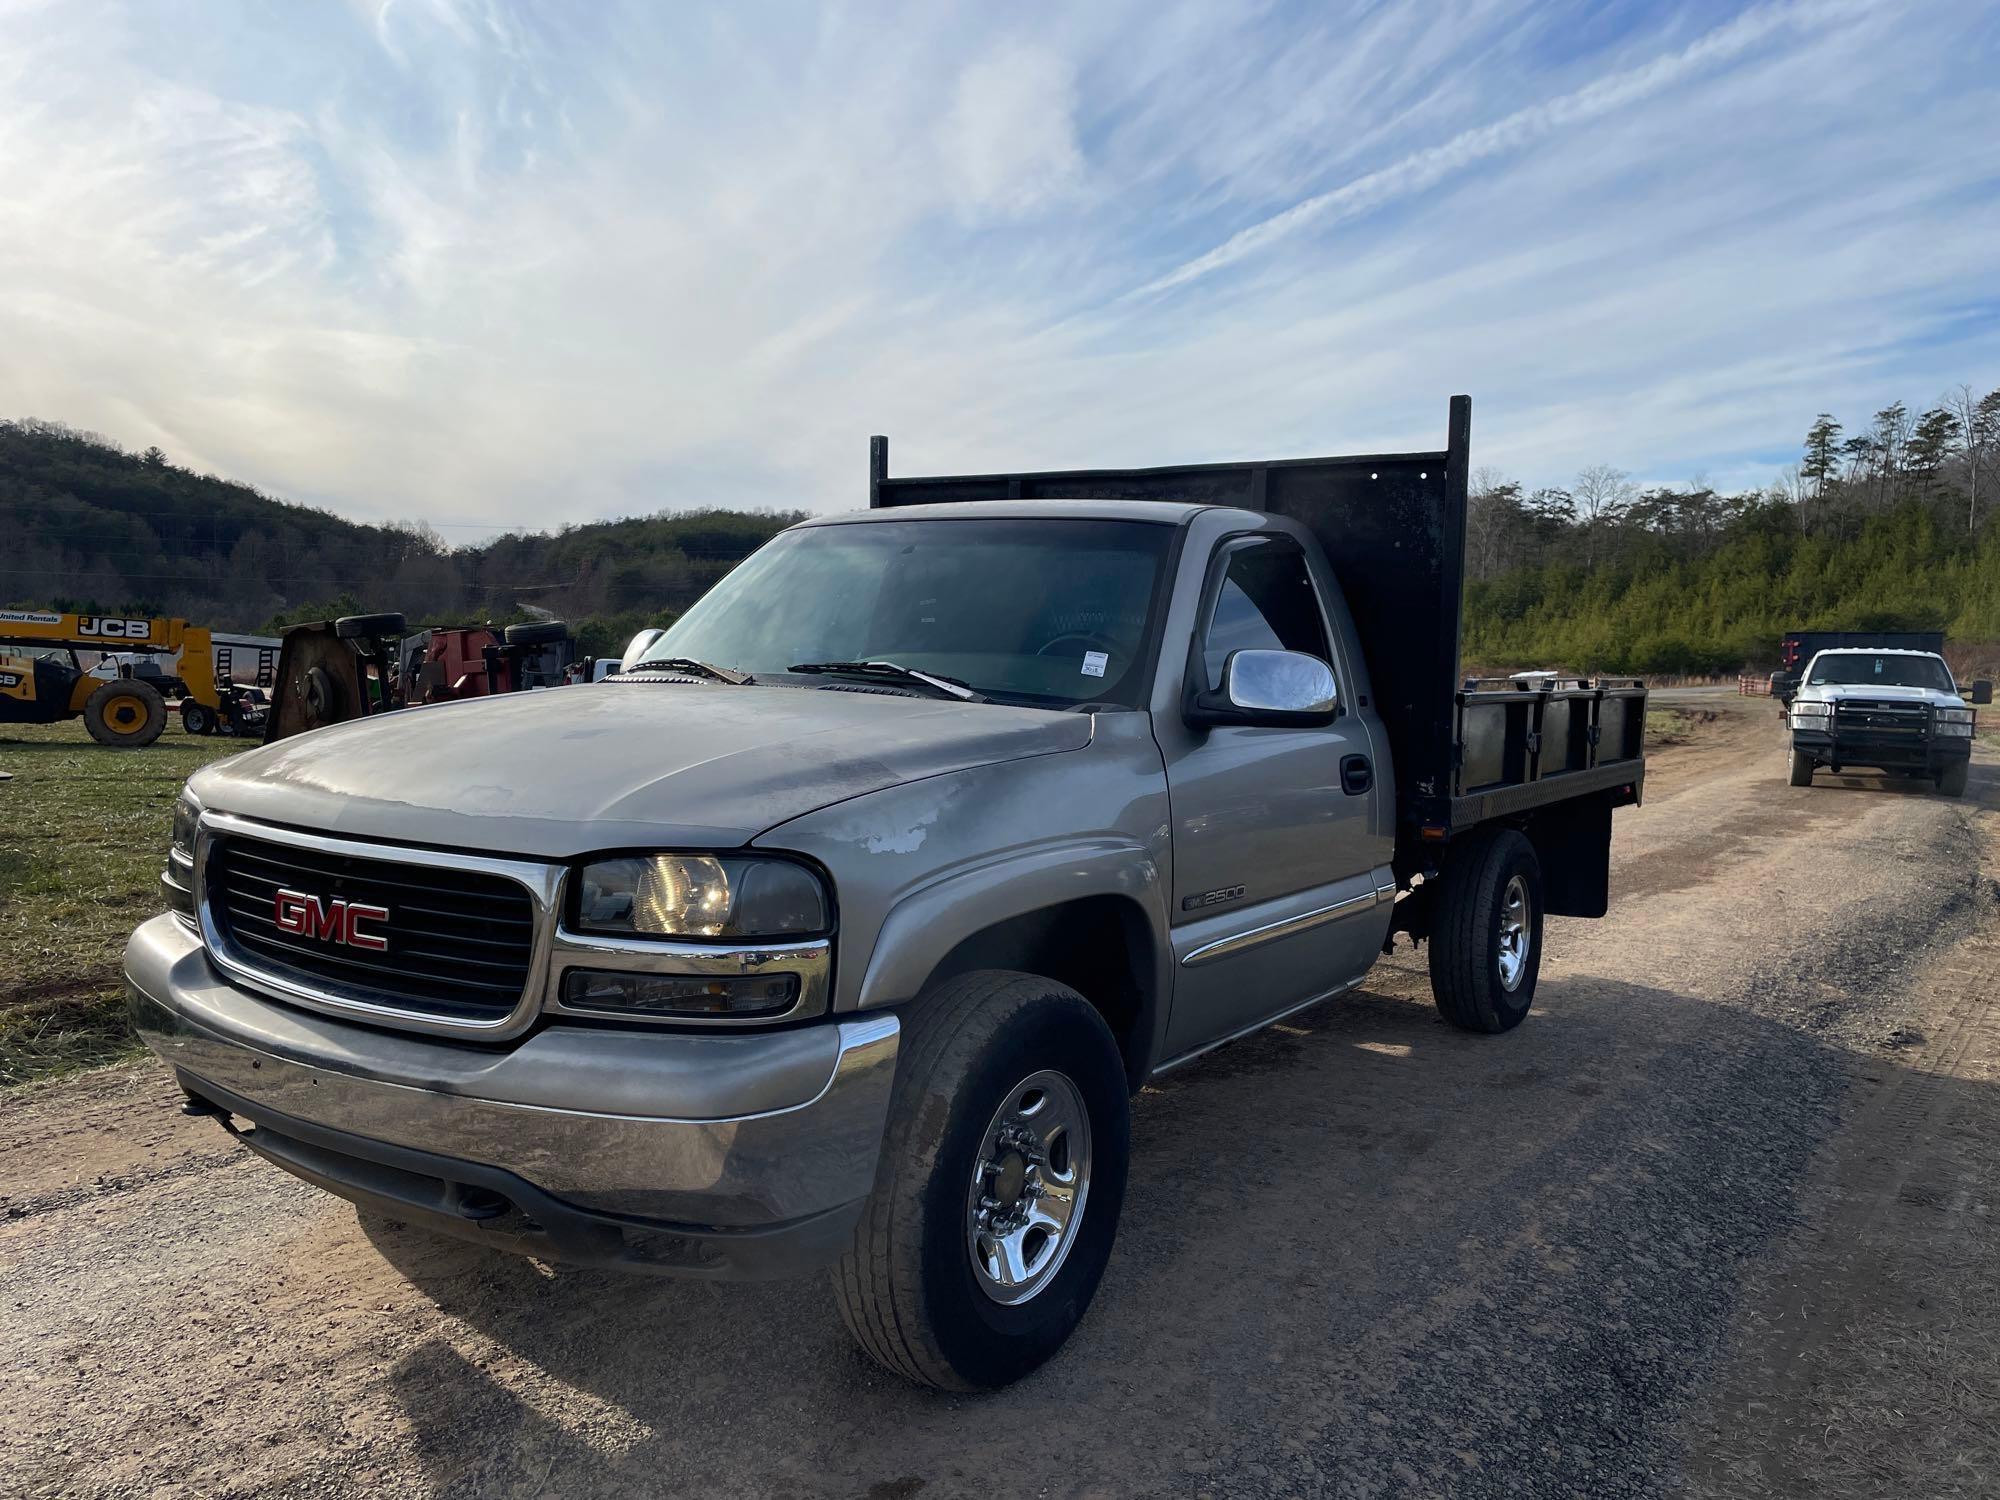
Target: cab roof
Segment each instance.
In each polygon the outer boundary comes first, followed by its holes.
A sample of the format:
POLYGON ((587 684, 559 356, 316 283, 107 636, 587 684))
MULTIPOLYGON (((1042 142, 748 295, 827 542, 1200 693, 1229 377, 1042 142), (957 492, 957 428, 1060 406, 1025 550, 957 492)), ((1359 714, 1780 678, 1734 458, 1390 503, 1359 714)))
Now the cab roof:
MULTIPOLYGON (((799 525, 860 524, 905 520, 1000 519, 1091 519, 1135 521, 1178 526, 1204 510, 1233 509, 1202 502, 1153 501, 1118 499, 1072 499, 1052 498, 927 503, 868 509, 811 518, 799 525)), ((1257 514, 1246 510, 1246 517, 1257 514)))

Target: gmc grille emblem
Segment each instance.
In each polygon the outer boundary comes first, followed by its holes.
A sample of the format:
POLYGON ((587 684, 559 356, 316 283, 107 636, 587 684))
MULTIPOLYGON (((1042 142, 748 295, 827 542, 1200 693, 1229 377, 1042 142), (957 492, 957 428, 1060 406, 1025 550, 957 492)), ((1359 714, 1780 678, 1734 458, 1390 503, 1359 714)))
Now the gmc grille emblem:
POLYGON ((370 951, 385 951, 388 945, 386 936, 365 930, 364 924, 386 923, 391 914, 384 906, 348 902, 341 898, 328 898, 281 888, 274 897, 274 921, 279 930, 294 935, 370 951))

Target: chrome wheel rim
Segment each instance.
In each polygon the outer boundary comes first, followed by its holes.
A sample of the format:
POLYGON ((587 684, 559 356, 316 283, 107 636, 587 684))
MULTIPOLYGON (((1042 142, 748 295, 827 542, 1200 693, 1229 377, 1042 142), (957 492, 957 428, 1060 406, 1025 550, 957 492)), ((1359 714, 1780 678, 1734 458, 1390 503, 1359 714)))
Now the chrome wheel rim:
POLYGON ((1533 940, 1528 897, 1524 879, 1517 874, 1509 880, 1502 895, 1497 946, 1497 969, 1503 987, 1511 992, 1516 988, 1526 968, 1533 940))
POLYGON ((976 1282, 986 1296, 1001 1304, 1016 1305, 1030 1300, 1054 1278, 1075 1241, 1084 1214, 1090 1179, 1091 1147, 1089 1115, 1078 1087, 1062 1073, 1043 1069, 1010 1088, 983 1135, 969 1185, 966 1214, 966 1243, 976 1282))

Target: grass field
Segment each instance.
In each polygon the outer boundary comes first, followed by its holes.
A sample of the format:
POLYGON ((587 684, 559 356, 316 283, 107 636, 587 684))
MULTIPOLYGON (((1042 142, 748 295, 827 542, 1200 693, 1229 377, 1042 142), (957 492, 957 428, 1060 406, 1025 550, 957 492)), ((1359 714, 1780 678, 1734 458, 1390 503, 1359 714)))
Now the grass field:
POLYGON ((187 776, 207 762, 249 747, 251 741, 190 737, 172 723, 157 743, 142 750, 110 750, 91 741, 79 720, 52 726, 0 725, 0 792, 0 1087, 122 1056, 135 1046, 123 1018, 119 956, 131 929, 162 906, 157 882, 167 848, 173 802, 187 776))

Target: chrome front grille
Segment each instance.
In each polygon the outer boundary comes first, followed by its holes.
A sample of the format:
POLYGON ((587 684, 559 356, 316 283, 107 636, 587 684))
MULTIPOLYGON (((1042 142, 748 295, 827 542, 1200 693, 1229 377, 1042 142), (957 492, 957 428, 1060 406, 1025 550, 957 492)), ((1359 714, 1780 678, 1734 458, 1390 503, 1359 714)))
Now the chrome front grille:
POLYGON ((362 985, 384 1001, 424 1008, 452 1018, 489 1020, 511 1014, 530 982, 535 920, 528 891, 505 878, 311 851, 249 838, 225 838, 212 850, 206 871, 213 912, 219 931, 249 958, 321 982, 362 985), (369 913, 368 920, 355 924, 352 943, 339 930, 356 911, 369 913))
POLYGON ((1928 704, 1903 701, 1875 701, 1846 699, 1835 703, 1837 726, 1842 732, 1864 732, 1871 735, 1907 735, 1913 738, 1920 737, 1929 731, 1931 712, 1928 704))
POLYGON ((561 868, 508 860, 383 846, 276 828, 213 812, 204 816, 197 844, 196 879, 200 926, 212 958, 232 976, 287 1000, 421 1030, 504 1035, 528 1024, 541 999, 561 868))

